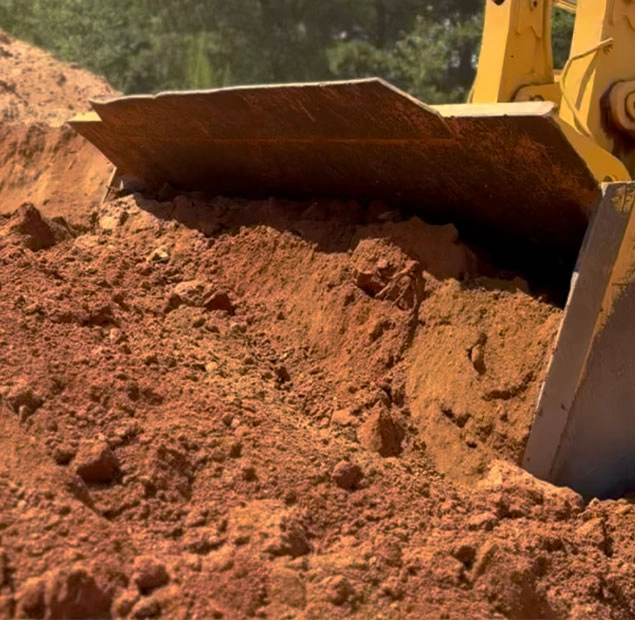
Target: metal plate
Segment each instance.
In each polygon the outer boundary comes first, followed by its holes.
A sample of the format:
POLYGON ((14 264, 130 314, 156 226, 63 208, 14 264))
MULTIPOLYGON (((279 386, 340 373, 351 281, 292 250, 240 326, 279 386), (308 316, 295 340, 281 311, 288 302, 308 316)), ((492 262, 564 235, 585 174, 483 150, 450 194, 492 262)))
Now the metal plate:
POLYGON ((572 487, 587 499, 594 497, 618 497, 635 489, 635 359, 632 348, 635 334, 635 183, 614 183, 605 185, 593 220, 582 247, 563 321, 539 401, 524 457, 523 466, 531 473, 555 484, 572 487))
POLYGON ((503 235, 511 244, 517 239, 548 247, 571 258, 579 248, 599 186, 554 119, 553 104, 546 102, 428 107, 379 79, 354 82, 234 88, 203 92, 166 93, 155 96, 133 96, 92 104, 97 115, 75 119, 70 123, 105 154, 123 174, 143 179, 151 189, 166 183, 185 190, 199 190, 227 196, 309 198, 325 196, 363 200, 381 199, 392 205, 407 207, 431 221, 449 221, 493 235, 503 235))

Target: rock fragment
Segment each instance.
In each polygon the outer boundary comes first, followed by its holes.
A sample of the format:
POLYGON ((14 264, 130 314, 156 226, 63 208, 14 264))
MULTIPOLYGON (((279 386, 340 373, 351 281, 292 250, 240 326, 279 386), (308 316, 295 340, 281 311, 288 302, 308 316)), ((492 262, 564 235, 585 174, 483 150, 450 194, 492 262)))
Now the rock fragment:
POLYGON ((346 603, 351 598, 354 593, 354 591, 350 583, 344 576, 339 575, 325 579, 323 585, 327 600, 336 606, 340 606, 346 603))
POLYGON ((146 598, 139 600, 133 608, 131 614, 134 619, 156 618, 161 615, 161 606, 159 601, 154 598, 146 598))
POLYGON ((112 603, 111 596, 99 586, 94 577, 88 570, 82 567, 76 567, 68 572, 62 570, 52 573, 46 581, 46 595, 47 617, 56 618, 103 618, 108 616, 112 603))
POLYGON ((44 581, 40 578, 31 578, 24 583, 17 594, 17 601, 16 616, 19 618, 43 618, 45 614, 45 592, 44 581))
POLYGON ((199 280, 190 280, 181 282, 174 287, 174 294, 176 294, 184 304, 194 307, 202 307, 207 297, 210 293, 211 285, 205 281, 199 280))
POLYGON ((78 451, 70 446, 65 445, 57 446, 53 452, 53 459, 58 465, 62 466, 67 465, 72 461, 78 451))
POLYGON ((15 236, 23 246, 35 252, 40 250, 47 249, 66 238, 70 237, 70 234, 66 228, 56 222, 44 218, 38 209, 31 203, 24 203, 13 216, 7 225, 4 234, 15 236))
POLYGON ((360 442, 363 447, 370 451, 378 453, 384 457, 398 456, 401 452, 401 443, 404 437, 404 432, 400 425, 397 424, 389 413, 382 411, 372 413, 370 417, 365 421, 358 431, 357 435, 360 442))
POLYGON ((13 411, 18 414, 27 410, 29 416, 42 406, 44 401, 28 383, 24 382, 20 382, 13 386, 4 388, 0 394, 3 396, 6 402, 13 411))
POLYGON ((128 616, 135 605, 141 597, 137 591, 126 591, 115 600, 113 606, 113 610, 116 615, 120 617, 124 617, 128 616))
POLYGON ((109 618, 112 601, 111 596, 101 588, 90 571, 80 565, 69 569, 62 569, 50 572, 41 577, 30 579, 24 583, 17 596, 17 617, 24 618, 66 618, 71 619, 94 618, 109 618))
POLYGON ((204 303, 205 308, 210 311, 223 311, 230 315, 235 315, 235 306, 231 300, 228 293, 222 290, 218 290, 211 293, 204 303))
POLYGON ((170 258, 169 252, 166 247, 162 247, 155 248, 150 255, 148 259, 150 262, 159 263, 165 263, 169 262, 170 258))
POLYGON ((347 490, 354 490, 363 477, 363 473, 359 465, 345 461, 340 461, 334 468, 331 474, 332 478, 338 487, 347 490))
POLYGON ((165 565, 152 556, 140 556, 135 559, 132 579, 142 594, 147 594, 169 583, 170 578, 165 565))
POLYGON ((331 419, 331 424, 344 427, 349 426, 354 426, 357 422, 357 418, 351 413, 350 409, 338 409, 332 414, 331 419))
POLYGON ((82 479, 87 484, 107 484, 111 483, 119 476, 120 470, 119 464, 116 456, 110 447, 106 442, 98 441, 93 442, 85 442, 80 445, 75 461, 75 471, 82 479))

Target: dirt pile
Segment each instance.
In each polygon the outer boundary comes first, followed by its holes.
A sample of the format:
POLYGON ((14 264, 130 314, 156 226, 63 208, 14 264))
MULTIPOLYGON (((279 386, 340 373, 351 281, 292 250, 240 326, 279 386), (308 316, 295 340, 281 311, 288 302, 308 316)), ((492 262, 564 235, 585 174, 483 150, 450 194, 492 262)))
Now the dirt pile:
POLYGON ((450 229, 430 227, 416 220, 378 223, 367 210, 343 203, 298 204, 270 201, 246 203, 189 195, 162 202, 129 196, 103 206, 93 229, 35 250, 28 246, 21 212, 3 221, 0 260, 4 399, 0 484, 2 503, 3 612, 6 617, 79 617, 88 598, 96 601, 91 615, 107 617, 265 617, 630 618, 633 614, 634 508, 625 501, 584 504, 577 494, 538 482, 505 460, 517 457, 530 421, 532 402, 561 312, 519 291, 488 290, 494 282, 478 277, 479 263, 450 229), (442 267, 424 249, 432 238, 438 246, 442 267), (440 442, 461 466, 447 465, 440 442), (444 257, 455 255, 450 273, 444 257))
MULTIPOLYGON (((0 618, 489 618, 629 619, 635 616, 635 511, 629 500, 584 503, 576 493, 541 483, 516 467, 561 311, 528 295, 523 280, 504 281, 461 242, 452 226, 431 227, 375 203, 367 207, 339 201, 296 203, 277 201, 247 202, 165 192, 159 201, 135 194, 97 207, 72 193, 80 177, 67 158, 82 157, 67 144, 39 154, 39 163, 62 164, 56 213, 34 200, 0 215, 0 587, 0 618), (94 210, 82 228, 72 224, 94 210)), ((19 203, 40 187, 35 177, 19 203)))
POLYGON ((25 201, 33 203, 49 217, 65 216, 72 225, 88 229, 91 214, 103 196, 113 168, 99 152, 64 124, 73 115, 89 109, 89 99, 107 97, 116 94, 104 81, 74 66, 61 63, 45 52, 13 39, 0 30, 0 197, 0 213, 10 214, 25 201))

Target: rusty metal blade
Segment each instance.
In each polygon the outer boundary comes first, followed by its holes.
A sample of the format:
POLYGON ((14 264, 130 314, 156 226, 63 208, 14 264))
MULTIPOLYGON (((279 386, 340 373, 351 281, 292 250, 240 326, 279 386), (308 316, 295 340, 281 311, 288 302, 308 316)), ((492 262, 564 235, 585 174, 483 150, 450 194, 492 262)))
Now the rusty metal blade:
POLYGON ((178 188, 231 196, 309 198, 324 196, 364 200, 381 199, 392 205, 408 207, 431 221, 449 221, 513 239, 523 239, 575 257, 588 221, 589 212, 599 192, 596 180, 555 121, 553 104, 547 102, 429 107, 380 80, 372 79, 338 83, 244 87, 202 92, 165 93, 155 96, 132 96, 93 105, 96 115, 70 121, 77 131, 96 145, 124 174, 144 180, 151 190, 167 183, 178 188))

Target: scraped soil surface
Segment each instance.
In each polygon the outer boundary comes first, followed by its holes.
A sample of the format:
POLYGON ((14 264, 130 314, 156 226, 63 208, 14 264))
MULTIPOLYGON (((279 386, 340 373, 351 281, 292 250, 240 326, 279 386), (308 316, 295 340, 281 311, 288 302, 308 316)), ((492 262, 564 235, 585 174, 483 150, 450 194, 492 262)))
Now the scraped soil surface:
MULTIPOLYGON (((635 511, 627 500, 584 503, 576 493, 539 482, 517 467, 562 311, 528 293, 525 281, 505 279, 463 244, 452 226, 431 226, 377 203, 242 201, 165 190, 160 197, 129 195, 90 208, 77 199, 50 217, 43 202, 31 199, 0 218, 0 618, 612 618, 635 618, 635 511), (84 226, 72 223, 79 211, 93 213, 84 226)), ((105 189, 108 170, 94 178, 94 191, 105 189)))

